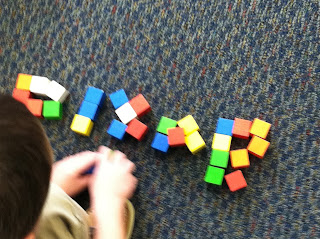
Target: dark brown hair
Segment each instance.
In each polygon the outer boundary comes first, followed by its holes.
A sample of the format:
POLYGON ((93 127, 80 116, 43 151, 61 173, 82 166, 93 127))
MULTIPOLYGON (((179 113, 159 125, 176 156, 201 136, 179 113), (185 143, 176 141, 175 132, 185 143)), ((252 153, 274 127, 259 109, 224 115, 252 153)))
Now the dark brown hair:
POLYGON ((15 100, 10 96, 0 96, 0 237, 8 239, 21 239, 28 235, 34 228, 40 215, 43 206, 48 192, 52 162, 53 161, 52 150, 45 132, 39 120, 31 114, 23 104, 15 100))

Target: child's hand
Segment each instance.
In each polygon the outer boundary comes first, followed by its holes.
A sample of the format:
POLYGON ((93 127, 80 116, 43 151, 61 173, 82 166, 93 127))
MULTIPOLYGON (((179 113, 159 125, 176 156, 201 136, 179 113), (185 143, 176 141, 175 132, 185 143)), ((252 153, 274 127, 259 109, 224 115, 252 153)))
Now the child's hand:
POLYGON ((85 151, 65 158, 61 160, 54 163, 52 168, 51 181, 59 186, 71 197, 76 195, 85 189, 88 185, 92 175, 84 175, 84 173, 92 167, 97 161, 98 157, 98 153, 91 152, 89 151, 85 151))

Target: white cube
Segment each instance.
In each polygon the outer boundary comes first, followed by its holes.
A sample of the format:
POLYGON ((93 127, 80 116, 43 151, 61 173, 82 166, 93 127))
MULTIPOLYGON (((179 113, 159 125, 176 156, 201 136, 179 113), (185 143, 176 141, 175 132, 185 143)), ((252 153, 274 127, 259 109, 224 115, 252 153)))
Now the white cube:
POLYGON ((63 103, 69 94, 69 91, 68 91, 61 85, 55 81, 51 81, 48 86, 47 92, 46 95, 50 98, 55 101, 60 101, 58 102, 63 103))
POLYGON ((115 112, 118 116, 122 122, 122 123, 126 124, 130 122, 132 120, 138 116, 132 107, 129 103, 126 103, 120 107, 119 108, 115 110, 115 112))
POLYGON ((46 96, 46 95, 50 81, 47 77, 36 76, 32 76, 30 86, 30 91, 35 94, 37 95, 46 96))

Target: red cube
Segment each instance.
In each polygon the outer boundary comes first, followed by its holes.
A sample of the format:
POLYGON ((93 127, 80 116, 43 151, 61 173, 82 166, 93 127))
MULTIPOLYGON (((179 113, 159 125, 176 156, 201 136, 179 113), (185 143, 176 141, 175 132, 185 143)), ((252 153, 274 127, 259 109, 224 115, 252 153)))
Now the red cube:
POLYGON ((241 189, 247 187, 247 184, 245 179, 243 175, 241 170, 238 170, 224 176, 225 179, 231 192, 233 192, 241 189))
POLYGON ((238 118, 235 118, 234 123, 232 134, 232 136, 239 138, 245 139, 249 139, 250 133, 250 131, 252 123, 251 121, 238 118))
POLYGON ((39 99, 28 99, 26 103, 26 105, 30 112, 35 116, 39 118, 42 118, 42 111, 43 105, 43 101, 39 99))
POLYGON ((141 141, 147 132, 148 131, 148 127, 144 124, 138 120, 136 119, 134 119, 128 123, 128 128, 127 126, 126 132, 132 136, 140 141, 141 141))
POLYGON ((151 111, 151 108, 149 104, 142 94, 140 94, 138 95, 129 101, 130 104, 136 113, 138 117, 141 117, 147 113, 151 111))
POLYGON ((32 93, 31 92, 27 90, 23 90, 15 88, 13 91, 12 95, 14 99, 15 99, 21 102, 26 105, 27 100, 32 97, 32 93))
POLYGON ((185 144, 185 137, 183 128, 177 127, 175 128, 170 128, 167 130, 168 134, 168 141, 170 146, 173 147, 184 146, 185 144))

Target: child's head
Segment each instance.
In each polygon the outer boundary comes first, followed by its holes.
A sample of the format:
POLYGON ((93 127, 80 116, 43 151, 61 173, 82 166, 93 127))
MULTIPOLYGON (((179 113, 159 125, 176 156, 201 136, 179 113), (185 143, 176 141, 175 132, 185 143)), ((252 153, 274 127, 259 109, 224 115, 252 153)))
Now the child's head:
POLYGON ((1 238, 12 239, 22 239, 32 232, 39 217, 47 195, 49 185, 52 161, 53 161, 52 150, 46 135, 38 119, 33 116, 23 104, 15 100, 9 96, 0 96, 0 232, 1 238))

